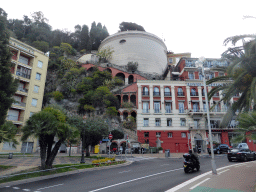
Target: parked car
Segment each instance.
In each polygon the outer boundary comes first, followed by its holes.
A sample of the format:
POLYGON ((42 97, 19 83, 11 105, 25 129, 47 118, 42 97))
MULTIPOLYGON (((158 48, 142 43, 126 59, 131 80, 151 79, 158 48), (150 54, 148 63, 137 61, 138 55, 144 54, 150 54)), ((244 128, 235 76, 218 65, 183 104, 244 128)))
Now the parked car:
MULTIPOLYGON (((230 148, 229 147, 227 144, 222 144, 218 145, 217 147, 217 145, 213 147, 213 151, 215 154, 219 154, 224 152, 228 152, 230 148)), ((211 149, 209 148, 207 148, 209 154, 211 154, 211 149)))
POLYGON ((237 143, 239 144, 235 144, 231 147, 236 148, 238 148, 249 149, 249 145, 248 147, 247 143, 237 143))
POLYGON ((252 151, 248 149, 242 148, 235 148, 231 150, 230 150, 227 155, 228 160, 231 161, 235 160, 239 161, 256 160, 256 156, 255 152, 252 151))

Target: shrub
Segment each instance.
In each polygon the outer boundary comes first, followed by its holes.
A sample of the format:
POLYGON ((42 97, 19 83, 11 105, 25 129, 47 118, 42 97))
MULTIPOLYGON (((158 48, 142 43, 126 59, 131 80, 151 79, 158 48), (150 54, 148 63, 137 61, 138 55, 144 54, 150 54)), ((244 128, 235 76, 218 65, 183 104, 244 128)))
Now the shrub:
POLYGON ((53 92, 53 96, 56 101, 61 101, 64 97, 62 93, 58 91, 54 91, 56 92, 53 92))
POLYGON ((163 148, 161 147, 159 147, 158 150, 163 150, 163 148))

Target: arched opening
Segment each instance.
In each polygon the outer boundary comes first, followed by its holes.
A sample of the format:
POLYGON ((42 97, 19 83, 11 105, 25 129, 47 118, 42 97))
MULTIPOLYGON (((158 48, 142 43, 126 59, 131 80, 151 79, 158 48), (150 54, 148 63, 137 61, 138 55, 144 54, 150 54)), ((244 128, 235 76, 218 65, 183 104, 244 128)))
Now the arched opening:
POLYGON ((94 73, 96 70, 97 72, 97 68, 96 67, 92 67, 87 70, 87 71, 89 74, 90 75, 94 73))
POLYGON ((143 90, 142 95, 144 96, 148 96, 149 94, 148 88, 147 87, 143 87, 143 90))
POLYGON ((166 87, 165 87, 164 91, 164 95, 167 96, 171 96, 170 88, 166 87))
POLYGON ((128 112, 123 112, 123 120, 126 120, 128 117, 128 112))
POLYGON ((111 74, 112 74, 112 70, 108 68, 103 71, 107 71, 111 74))
POLYGON ((136 95, 131 95, 130 100, 133 105, 136 106, 136 95))
POLYGON ((137 115, 135 111, 134 110, 131 114, 131 115, 135 120, 136 123, 136 117, 137 115))
POLYGON ((134 82, 134 78, 133 75, 130 75, 128 78, 128 84, 132 84, 134 82))
POLYGON ((124 95, 123 98, 123 102, 128 102, 128 95, 124 95))
POLYGON ((156 96, 160 96, 160 92, 158 87, 154 87, 154 90, 153 95, 156 96))
POLYGON ((119 73, 115 75, 117 76, 116 77, 122 80, 125 85, 125 75, 123 73, 119 73))
POLYGON ((119 107, 121 104, 121 96, 120 95, 116 95, 117 98, 119 102, 119 107))

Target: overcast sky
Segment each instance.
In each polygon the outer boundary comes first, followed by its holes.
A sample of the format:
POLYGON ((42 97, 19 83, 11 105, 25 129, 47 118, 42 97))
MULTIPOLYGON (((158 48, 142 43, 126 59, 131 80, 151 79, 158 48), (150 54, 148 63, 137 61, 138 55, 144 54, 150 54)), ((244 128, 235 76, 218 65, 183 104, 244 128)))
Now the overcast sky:
POLYGON ((245 34, 253 34, 256 30, 256 19, 243 19, 244 14, 256 17, 256 0, 162 0, 155 1, 135 0, 127 0, 123 1, 119 0, 75 0, 71 1, 47 0, 42 1, 28 0, 11 0, 13 1, 2 0, 0 7, 4 9, 8 14, 8 19, 22 19, 24 14, 30 16, 32 12, 42 11, 45 17, 49 19, 49 24, 55 29, 66 29, 72 32, 74 31, 74 26, 78 24, 82 25, 85 24, 90 27, 93 21, 98 22, 106 26, 110 35, 116 33, 119 29, 119 24, 124 21, 129 22, 133 22, 143 26, 146 31, 156 35, 164 40, 168 50, 172 51, 176 53, 190 52, 193 57, 219 58, 221 54, 227 47, 222 46, 224 39, 230 36, 245 34))

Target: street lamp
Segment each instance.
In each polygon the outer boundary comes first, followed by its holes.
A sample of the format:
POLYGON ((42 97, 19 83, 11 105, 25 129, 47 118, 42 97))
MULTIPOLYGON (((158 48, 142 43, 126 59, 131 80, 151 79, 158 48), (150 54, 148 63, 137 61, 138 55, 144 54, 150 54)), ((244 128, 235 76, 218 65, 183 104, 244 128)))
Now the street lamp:
POLYGON ((204 57, 200 57, 195 63, 195 64, 198 69, 201 68, 202 72, 203 81, 205 93, 205 97, 207 113, 208 127, 209 132, 209 136, 211 151, 211 155, 212 159, 211 160, 212 168, 212 172, 213 174, 217 174, 216 165, 214 157, 213 147, 212 136, 210 124, 210 116, 209 111, 208 98, 206 86, 205 76, 204 69, 205 71, 203 64, 205 62, 205 58, 204 57))

